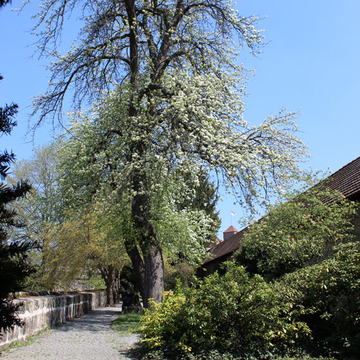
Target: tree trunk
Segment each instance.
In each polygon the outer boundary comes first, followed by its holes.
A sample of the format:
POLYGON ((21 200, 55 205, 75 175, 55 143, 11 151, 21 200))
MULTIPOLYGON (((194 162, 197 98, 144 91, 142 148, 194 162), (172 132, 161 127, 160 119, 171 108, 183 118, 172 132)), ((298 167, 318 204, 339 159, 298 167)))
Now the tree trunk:
POLYGON ((116 270, 114 272, 113 292, 113 295, 114 303, 117 304, 120 302, 120 271, 116 270))
POLYGON ((147 183, 144 181, 139 181, 140 177, 143 180, 146 176, 141 177, 139 173, 136 182, 132 183, 138 194, 134 198, 132 206, 132 215, 134 224, 140 235, 138 241, 142 254, 141 258, 137 247, 133 245, 131 249, 133 254, 129 254, 131 258, 133 266, 136 272, 140 276, 141 292, 143 300, 143 304, 145 308, 149 308, 149 299, 152 298, 156 302, 161 302, 164 289, 164 266, 162 252, 159 240, 155 228, 149 219, 150 215, 148 211, 149 205, 149 199, 147 194, 139 191, 141 183, 147 183))
POLYGON ((107 301, 107 306, 114 306, 113 291, 111 284, 107 283, 106 285, 107 301))
POLYGON ((127 253, 129 256, 132 263, 133 269, 134 270, 137 283, 140 284, 140 288, 141 296, 144 300, 145 296, 145 295, 143 291, 144 277, 145 270, 144 269, 144 261, 134 240, 134 239, 129 238, 131 239, 125 239, 125 246, 127 253))
POLYGON ((106 286, 107 302, 107 306, 113 306, 117 303, 119 302, 118 286, 117 285, 118 278, 116 275, 116 271, 113 266, 110 266, 107 268, 100 267, 101 274, 106 286))
POLYGON ((159 241, 158 241, 156 233, 152 240, 148 239, 149 242, 144 249, 143 252, 145 254, 144 259, 144 271, 145 269, 144 277, 143 290, 144 296, 143 300, 145 308, 149 308, 149 299, 152 299, 156 302, 160 302, 163 300, 164 282, 164 266, 162 253, 159 241))

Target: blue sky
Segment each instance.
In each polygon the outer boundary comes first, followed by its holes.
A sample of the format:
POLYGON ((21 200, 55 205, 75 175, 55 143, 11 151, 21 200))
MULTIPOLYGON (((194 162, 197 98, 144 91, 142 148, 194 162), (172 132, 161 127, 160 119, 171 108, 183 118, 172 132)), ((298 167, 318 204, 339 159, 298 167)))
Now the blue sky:
MULTIPOLYGON (((307 165, 315 170, 337 170, 360 155, 360 118, 359 113, 360 97, 360 0, 271 0, 238 0, 236 7, 242 15, 257 15, 263 18, 259 26, 264 29, 265 41, 269 43, 263 48, 263 53, 256 58, 244 51, 240 59, 247 68, 255 69, 256 75, 249 80, 246 116, 247 120, 255 124, 260 122, 269 115, 277 113, 283 106, 291 110, 299 110, 301 114, 297 120, 301 132, 299 136, 308 145, 311 157, 307 165)), ((19 104, 18 124, 11 136, 1 138, 1 149, 13 149, 18 159, 30 157, 34 145, 50 142, 53 135, 52 126, 44 126, 37 132, 33 143, 31 137, 24 139, 28 122, 28 115, 31 111, 31 97, 46 90, 50 73, 45 71, 46 61, 31 57, 35 49, 31 44, 37 40, 28 33, 31 26, 30 13, 35 13, 39 1, 33 1, 21 15, 11 11, 11 5, 0 10, 0 72, 5 78, 0 84, 0 104, 15 102, 19 104)), ((240 207, 233 204, 232 198, 227 196, 219 204, 220 216, 223 221, 220 233, 228 227, 231 223, 239 229, 237 222, 242 214, 240 207), (229 215, 231 210, 235 212, 236 216, 229 215)), ((12 7, 20 7, 20 1, 13 0, 12 7)))

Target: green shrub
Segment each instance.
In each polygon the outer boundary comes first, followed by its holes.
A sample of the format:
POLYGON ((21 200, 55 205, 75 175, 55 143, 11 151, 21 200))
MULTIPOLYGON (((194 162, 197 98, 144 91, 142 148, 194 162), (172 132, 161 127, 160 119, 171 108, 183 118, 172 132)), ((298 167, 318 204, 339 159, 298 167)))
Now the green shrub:
POLYGON ((312 339, 309 347, 316 354, 358 359, 360 352, 360 242, 340 245, 333 257, 313 266, 304 268, 286 276, 277 283, 279 287, 290 287, 300 295, 298 306, 304 309, 302 317, 312 331, 312 339))
POLYGON ((334 246, 353 241, 355 237, 354 230, 354 220, 360 210, 359 203, 345 199, 341 193, 315 187, 284 203, 273 206, 267 215, 250 225, 245 232, 235 256, 240 265, 245 266, 248 272, 262 275, 266 280, 273 280, 301 268, 318 263, 325 259, 334 256, 334 246), (334 201, 323 201, 331 199, 334 201))
MULTIPOLYGON (((179 324, 177 324, 177 319, 181 311, 182 304, 185 302, 185 298, 178 287, 173 296, 169 295, 164 297, 163 303, 156 303, 150 300, 151 310, 144 308, 144 315, 140 318, 141 328, 141 332, 143 336, 142 342, 150 349, 152 349, 164 346, 173 339, 175 333, 178 333, 179 324)), ((178 342, 178 344, 181 348, 181 338, 178 342)))
POLYGON ((147 310, 141 320, 143 341, 149 349, 166 348, 175 348, 179 353, 191 355, 203 349, 216 350, 223 354, 227 352, 234 354, 247 354, 247 359, 251 355, 260 358, 261 354, 282 353, 291 352, 295 347, 295 343, 300 341, 310 333, 306 324, 297 320, 302 310, 295 307, 297 293, 289 291, 287 296, 283 296, 287 291, 279 291, 278 287, 267 283, 258 275, 250 277, 242 267, 228 264, 226 275, 221 276, 216 273, 204 279, 195 279, 193 285, 182 293, 178 288, 173 296, 167 296, 161 304, 152 303, 152 310, 147 310))
POLYGON ((164 349, 159 349, 151 351, 145 354, 140 360, 246 360, 256 359, 249 357, 239 357, 233 354, 228 352, 224 353, 217 350, 204 350, 193 352, 178 351, 180 349, 172 348, 168 348, 164 349))

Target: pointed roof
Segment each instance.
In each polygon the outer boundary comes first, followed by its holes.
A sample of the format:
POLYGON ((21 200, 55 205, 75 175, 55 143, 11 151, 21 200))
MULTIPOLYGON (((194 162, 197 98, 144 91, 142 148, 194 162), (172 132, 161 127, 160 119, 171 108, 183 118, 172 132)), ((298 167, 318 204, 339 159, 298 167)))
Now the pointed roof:
POLYGON ((233 232, 238 232, 238 231, 232 224, 231 226, 227 228, 224 232, 224 233, 233 232))

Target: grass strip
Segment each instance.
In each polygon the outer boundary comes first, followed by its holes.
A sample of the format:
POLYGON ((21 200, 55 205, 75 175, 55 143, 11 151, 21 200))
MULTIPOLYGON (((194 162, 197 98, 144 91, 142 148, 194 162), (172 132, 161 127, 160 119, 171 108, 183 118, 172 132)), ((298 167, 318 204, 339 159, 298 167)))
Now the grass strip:
POLYGON ((135 333, 139 332, 140 328, 140 323, 139 323, 141 315, 142 314, 134 313, 129 313, 127 314, 121 314, 117 319, 113 321, 112 326, 111 326, 113 330, 120 332, 126 332, 135 333))

